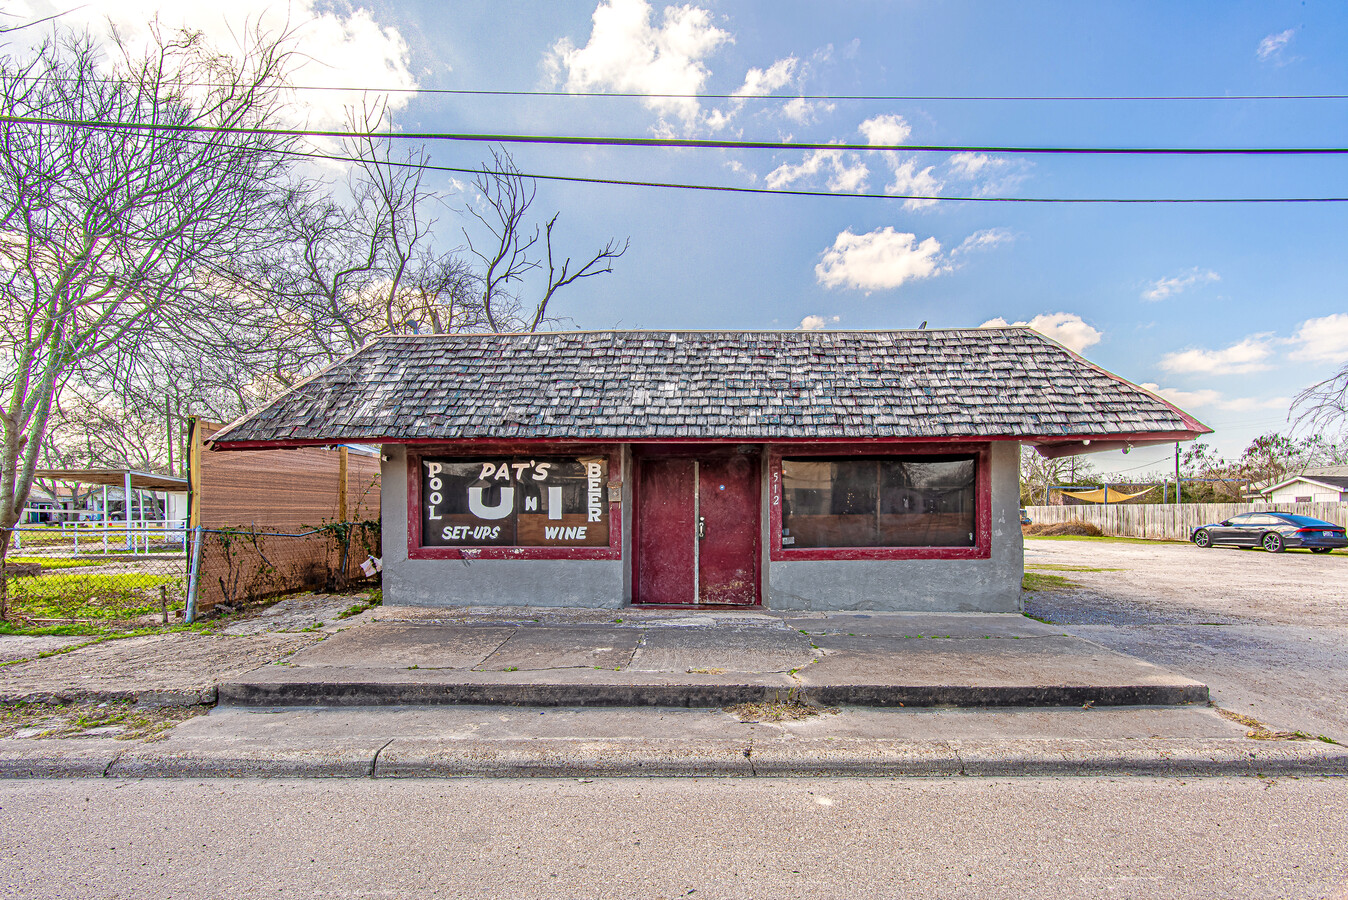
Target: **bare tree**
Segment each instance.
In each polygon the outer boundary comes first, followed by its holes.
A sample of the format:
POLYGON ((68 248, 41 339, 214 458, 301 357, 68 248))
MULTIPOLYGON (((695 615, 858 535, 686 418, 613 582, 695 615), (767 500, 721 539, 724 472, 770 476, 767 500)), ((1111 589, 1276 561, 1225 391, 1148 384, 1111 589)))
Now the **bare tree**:
MULTIPOLYGON (((209 276, 272 230, 265 216, 277 182, 285 172, 284 139, 272 135, 198 130, 272 125, 288 53, 285 42, 252 33, 239 61, 216 53, 195 32, 156 33, 151 52, 139 58, 115 37, 109 65, 104 67, 88 37, 54 36, 24 60, 0 59, 0 103, 8 119, 0 123, 0 383, 5 395, 0 415, 0 530, 14 526, 28 493, 56 399, 63 386, 87 364, 115 350, 130 352, 145 333, 170 321, 205 315, 218 300, 209 276), (154 124, 157 129, 71 124, 83 122, 154 124)), ((0 563, 8 547, 9 530, 0 531, 0 563)), ((4 597, 0 592, 0 617, 6 613, 4 597)))
POLYGON ((1348 424, 1348 364, 1334 375, 1301 391, 1293 400, 1291 411, 1295 429, 1308 430, 1318 434, 1342 431, 1348 424))
POLYGON ((1073 457, 1046 458, 1030 446, 1022 445, 1020 463, 1021 489, 1021 505, 1034 505, 1038 502, 1048 503, 1050 488, 1056 485, 1077 484, 1082 480, 1094 477, 1094 469, 1090 461, 1073 457))
POLYGON ((611 240, 587 261, 573 269, 570 256, 557 265, 554 247, 555 228, 559 213, 553 213, 541 230, 536 224, 530 232, 528 212, 537 195, 536 183, 521 174, 510 155, 502 149, 493 148, 491 162, 474 181, 474 186, 487 205, 481 212, 471 203, 466 210, 488 230, 493 240, 475 246, 466 228, 464 232, 470 252, 482 263, 481 282, 483 315, 492 331, 536 331, 547 319, 548 304, 558 290, 583 278, 612 272, 612 263, 627 251, 630 241, 611 240), (546 262, 546 278, 537 300, 529 303, 527 312, 521 296, 522 283, 531 272, 542 269, 544 261, 536 257, 542 251, 546 262), (536 250, 541 238, 543 243, 541 251, 536 250))

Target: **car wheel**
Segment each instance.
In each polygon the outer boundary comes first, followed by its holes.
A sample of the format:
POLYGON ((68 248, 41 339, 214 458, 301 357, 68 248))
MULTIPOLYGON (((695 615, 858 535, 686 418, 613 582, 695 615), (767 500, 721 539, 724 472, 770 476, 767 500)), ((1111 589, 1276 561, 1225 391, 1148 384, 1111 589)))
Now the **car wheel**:
POLYGON ((1327 553, 1331 552, 1332 548, 1324 547, 1318 547, 1314 548, 1310 548, 1312 552, 1318 554, 1327 553))
POLYGON ((1212 548, 1211 534, 1205 530, 1199 530, 1193 537, 1193 542, 1200 548, 1212 548))
POLYGON ((1282 552, 1285 548, 1283 538, 1277 532, 1271 532, 1264 535, 1261 542, 1262 546, 1267 552, 1274 553, 1282 552))

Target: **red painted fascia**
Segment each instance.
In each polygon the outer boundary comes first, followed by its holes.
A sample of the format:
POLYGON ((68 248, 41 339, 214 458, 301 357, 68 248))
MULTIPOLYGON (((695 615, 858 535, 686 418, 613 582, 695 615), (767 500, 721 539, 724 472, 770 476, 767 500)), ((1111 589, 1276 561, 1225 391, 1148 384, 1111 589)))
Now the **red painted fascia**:
MULTIPOLYGON (((991 555, 991 446, 987 443, 976 449, 976 480, 975 545, 971 547, 876 547, 854 548, 789 548, 782 545, 782 479, 781 462, 783 457, 807 454, 816 447, 813 443, 794 443, 771 446, 769 457, 770 527, 769 548, 771 561, 814 560, 843 560, 988 559, 991 555)), ((914 449, 911 453, 892 453, 895 457, 936 455, 943 452, 968 453, 971 448, 967 444, 930 442, 914 449)), ((852 448, 830 448, 831 455, 867 455, 874 452, 872 447, 860 446, 852 448)))
MULTIPOLYGON (((421 461, 424 456, 476 456, 484 453, 507 454, 517 451, 517 445, 484 442, 467 447, 462 443, 445 446, 442 441, 440 447, 407 455, 407 526, 409 559, 456 560, 494 559, 575 560, 621 560, 622 534, 622 503, 610 500, 610 542, 608 547, 492 547, 474 548, 422 547, 421 498, 421 461)), ((554 449, 581 453, 604 454, 609 457, 609 481, 613 480, 613 473, 618 472, 620 478, 624 478, 621 468, 621 452, 611 445, 569 444, 554 449)))
POLYGON ((266 441, 231 441, 220 445, 208 440, 208 449, 222 451, 270 449, 289 449, 314 446, 334 446, 345 443, 378 445, 499 447, 503 445, 533 448, 543 445, 594 445, 598 442, 606 446, 618 444, 650 445, 681 444, 771 445, 784 444, 879 444, 894 445, 928 443, 980 443, 1014 441, 1027 444, 1066 444, 1083 441, 1121 441, 1138 446, 1141 441, 1160 443, 1191 440, 1212 431, 1186 416, 1197 428, 1188 431, 1087 433, 1018 435, 953 435, 898 437, 831 437, 799 438, 754 436, 744 437, 675 437, 645 438, 637 437, 589 439, 581 437, 557 438, 469 438, 465 439, 374 437, 335 437, 319 439, 289 439, 266 441))

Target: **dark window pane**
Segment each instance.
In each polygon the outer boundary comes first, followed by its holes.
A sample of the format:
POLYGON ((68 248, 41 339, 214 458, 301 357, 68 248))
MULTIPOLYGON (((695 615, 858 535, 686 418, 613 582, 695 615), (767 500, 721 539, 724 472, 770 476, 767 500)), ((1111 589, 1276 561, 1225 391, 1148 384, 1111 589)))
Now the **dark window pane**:
POLYGON ((945 547, 968 547, 974 544, 976 466, 974 457, 910 457, 900 458, 783 459, 783 546, 805 548, 934 546, 945 547))

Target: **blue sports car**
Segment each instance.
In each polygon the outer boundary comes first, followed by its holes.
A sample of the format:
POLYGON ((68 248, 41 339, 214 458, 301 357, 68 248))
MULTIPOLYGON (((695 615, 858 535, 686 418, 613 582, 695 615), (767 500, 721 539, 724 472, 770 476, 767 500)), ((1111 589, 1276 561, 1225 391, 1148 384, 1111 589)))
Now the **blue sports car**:
POLYGON ((1348 547, 1348 538, 1343 527, 1318 519, 1280 512, 1254 512, 1239 515, 1217 524, 1204 525, 1193 532, 1191 539, 1198 547, 1205 548, 1221 545, 1248 547, 1260 546, 1268 552, 1280 552, 1289 548, 1306 548, 1315 553, 1327 553, 1334 549, 1348 547))

